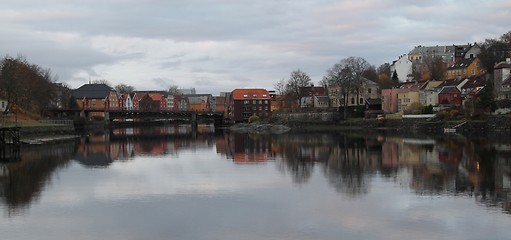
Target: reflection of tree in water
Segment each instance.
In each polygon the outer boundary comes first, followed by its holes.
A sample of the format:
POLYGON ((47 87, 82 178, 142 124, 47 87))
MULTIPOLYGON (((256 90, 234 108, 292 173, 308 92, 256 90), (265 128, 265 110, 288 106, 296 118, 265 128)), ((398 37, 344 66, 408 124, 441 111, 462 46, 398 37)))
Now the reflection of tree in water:
POLYGON ((371 175, 367 173, 375 167, 368 156, 368 152, 363 139, 349 139, 345 136, 341 136, 338 147, 332 149, 330 158, 324 167, 324 173, 330 183, 338 192, 346 194, 351 197, 356 197, 364 195, 369 192, 370 182, 371 175))
POLYGON ((24 209, 28 208, 31 203, 38 199, 45 186, 50 183, 52 174, 57 170, 66 167, 69 161, 76 152, 76 143, 72 142, 55 145, 49 147, 44 145, 38 146, 32 146, 27 149, 23 149, 21 153, 21 161, 10 163, 6 163, 5 168, 7 171, 7 175, 0 178, 0 199, 8 208, 8 215, 17 214, 24 209))
POLYGON ((308 182, 312 175, 314 168, 316 162, 325 162, 328 158, 330 154, 330 145, 333 145, 334 140, 333 135, 323 134, 289 134, 287 135, 282 135, 273 140, 274 144, 279 146, 279 151, 282 158, 281 164, 279 166, 280 171, 290 173, 294 182, 299 184, 308 182))

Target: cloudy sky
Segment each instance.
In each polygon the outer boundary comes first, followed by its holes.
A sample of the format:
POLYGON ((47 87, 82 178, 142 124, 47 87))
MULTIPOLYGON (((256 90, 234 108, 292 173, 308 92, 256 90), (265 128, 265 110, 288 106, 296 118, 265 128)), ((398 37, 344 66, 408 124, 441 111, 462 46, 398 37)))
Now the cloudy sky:
POLYGON ((105 79, 113 86, 122 83, 134 86, 138 90, 163 90, 174 84, 181 88, 196 88, 199 93, 218 93, 236 88, 257 87, 272 89, 275 83, 289 76, 291 71, 300 69, 310 75, 314 83, 319 82, 327 69, 343 58, 351 56, 362 57, 376 67, 386 62, 391 62, 417 45, 447 45, 479 42, 487 38, 496 38, 510 30, 511 0, 410 0, 406 1, 390 0, 359 0, 355 1, 333 0, 277 0, 257 1, 235 0, 73 0, 0 0, 0 54, 12 56, 22 55, 30 62, 49 69, 58 76, 58 80, 76 88, 89 81, 105 79))

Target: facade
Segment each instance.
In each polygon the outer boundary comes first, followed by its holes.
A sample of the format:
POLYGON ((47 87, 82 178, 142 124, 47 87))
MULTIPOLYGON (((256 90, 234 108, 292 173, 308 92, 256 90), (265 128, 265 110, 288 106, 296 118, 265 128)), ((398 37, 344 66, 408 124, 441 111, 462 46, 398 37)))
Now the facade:
POLYGON ((216 96, 215 99, 215 104, 216 104, 215 108, 215 112, 225 113, 224 112, 226 111, 226 97, 225 95, 223 96, 216 96))
POLYGON ((161 102, 160 100, 156 100, 151 97, 149 93, 148 95, 147 93, 143 95, 139 102, 139 109, 137 110, 146 111, 156 111, 160 110, 161 102))
POLYGON ((8 102, 8 101, 4 99, 0 99, 0 112, 5 112, 7 110, 8 102))
POLYGON ((470 77, 474 77, 482 75, 484 73, 479 59, 477 57, 475 58, 465 58, 460 60, 454 64, 447 68, 445 75, 445 79, 466 78, 470 77))
MULTIPOLYGON (((363 78, 363 82, 362 86, 358 92, 359 93, 350 93, 348 96, 348 100, 347 105, 348 107, 365 105, 365 100, 370 99, 381 98, 379 86, 374 82, 368 79, 363 78)), ((340 86, 328 86, 328 95, 330 99, 330 107, 343 107, 344 100, 340 94, 342 90, 340 86)))
MULTIPOLYGON (((80 109, 101 110, 119 110, 119 97, 116 91, 112 88, 105 84, 86 84, 73 91, 73 97, 80 109)), ((104 117, 104 113, 100 112, 93 112, 89 114, 89 117, 94 118, 100 118, 104 117)))
POLYGON ((406 91, 408 92, 404 92, 398 93, 397 97, 398 101, 397 108, 398 106, 398 112, 404 111, 407 110, 410 105, 414 103, 420 103, 420 98, 419 91, 406 91))
POLYGON ((455 86, 446 86, 448 87, 443 87, 441 91, 438 94, 438 104, 443 105, 453 106, 454 105, 461 105, 462 101, 461 97, 461 93, 459 89, 455 86))
POLYGON ((133 104, 132 99, 130 95, 131 94, 126 93, 125 94, 121 94, 119 98, 119 109, 122 110, 133 110, 133 104))
POLYGON ((412 62, 409 60, 407 55, 405 54, 406 55, 402 55, 397 59, 399 60, 394 61, 392 65, 391 66, 391 77, 394 72, 396 72, 399 82, 404 82, 412 79, 410 79, 412 72, 412 62))
POLYGON ((270 95, 268 91, 264 89, 236 89, 231 92, 231 101, 229 104, 230 111, 229 116, 230 119, 235 122, 247 122, 251 116, 270 117, 271 101, 270 95))
POLYGON ((503 82, 511 76, 511 59, 507 57, 506 61, 501 62, 495 65, 494 70, 494 88, 495 96, 499 99, 506 99, 506 94, 509 96, 509 93, 506 93, 507 89, 503 89, 503 85, 502 87, 503 82))
POLYGON ((434 106, 438 104, 438 93, 440 89, 436 88, 439 86, 444 82, 442 81, 428 81, 426 85, 422 88, 419 90, 420 104, 424 106, 430 106, 428 105, 434 106))
POLYGON ((428 81, 412 81, 410 82, 406 82, 401 84, 400 88, 384 89, 383 88, 381 96, 382 100, 382 110, 386 113, 393 113, 404 110, 402 108, 407 106, 415 101, 420 103, 420 98, 419 91, 424 88, 428 81), (409 92, 416 92, 416 97, 415 94, 407 95, 405 94, 409 92), (398 100, 401 99, 401 102, 398 100))
POLYGON ((167 109, 166 104, 167 104, 167 100, 164 96, 163 94, 157 93, 148 93, 149 96, 153 101, 158 102, 159 102, 159 106, 157 110, 165 110, 167 109))
POLYGON ((215 101, 212 95, 210 94, 187 94, 189 95, 184 95, 182 96, 188 98, 189 108, 190 111, 203 112, 210 112, 214 111, 214 107, 215 101))

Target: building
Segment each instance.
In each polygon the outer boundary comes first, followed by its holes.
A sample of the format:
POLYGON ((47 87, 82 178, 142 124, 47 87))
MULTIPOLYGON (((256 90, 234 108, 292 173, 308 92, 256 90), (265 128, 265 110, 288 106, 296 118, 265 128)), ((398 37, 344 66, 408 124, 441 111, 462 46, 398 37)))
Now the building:
POLYGON ((2 112, 2 113, 6 111, 7 110, 8 102, 7 100, 3 99, 0 98, 0 112, 2 112))
POLYGON ((455 86, 447 86, 442 88, 442 89, 438 94, 438 104, 445 106, 457 106, 461 105, 462 101, 461 94, 460 90, 455 86))
POLYGON ((419 92, 427 83, 427 81, 413 81, 407 82, 401 84, 400 88, 383 89, 381 94, 382 100, 382 110, 386 113, 392 113, 396 112, 401 111, 405 108, 410 104, 414 102, 420 102, 420 97, 419 92), (405 94, 411 92, 416 92, 412 94, 405 94))
MULTIPOLYGON (((119 110, 119 97, 116 91, 112 88, 105 84, 86 84, 73 91, 73 97, 80 109, 93 110, 119 110)), ((104 117, 104 113, 100 112, 93 112, 89 114, 89 117, 94 118, 100 118, 104 117)))
MULTIPOLYGON (((361 87, 358 92, 354 93, 350 93, 348 96, 347 106, 349 107, 365 105, 365 99, 375 99, 381 97, 380 92, 379 85, 372 81, 366 78, 362 78, 363 82, 361 87)), ((330 107, 343 107, 344 100, 341 95, 342 90, 340 86, 328 86, 328 95, 330 98, 330 107)))
POLYGON ((412 70, 412 63, 408 58, 406 54, 399 56, 398 60, 394 61, 390 67, 391 67, 391 77, 396 72, 399 82, 403 82, 411 80, 412 70))
POLYGON ((263 89, 236 89, 231 92, 231 100, 229 104, 230 111, 229 113, 229 117, 232 121, 237 122, 248 122, 248 120, 251 116, 268 117, 270 116, 271 102, 270 94, 267 90, 263 89))
POLYGON ((479 59, 476 57, 474 58, 465 58, 458 61, 454 64, 447 68, 445 75, 445 79, 466 78, 470 77, 474 77, 482 75, 484 73, 479 59))
POLYGON ((507 58, 506 61, 501 62, 495 65, 494 68, 494 88, 495 96, 499 99, 506 99, 506 93, 508 97, 510 93, 507 93, 507 90, 503 89, 503 85, 502 87, 503 82, 511 76, 511 58, 507 58))

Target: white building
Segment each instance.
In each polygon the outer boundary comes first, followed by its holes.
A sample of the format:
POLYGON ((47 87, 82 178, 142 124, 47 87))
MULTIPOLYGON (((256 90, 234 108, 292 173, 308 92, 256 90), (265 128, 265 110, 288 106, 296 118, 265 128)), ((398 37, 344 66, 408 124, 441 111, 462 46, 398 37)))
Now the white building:
POLYGON ((0 100, 0 112, 5 112, 7 108, 8 103, 7 100, 1 99, 0 100))
POLYGON ((412 72, 412 63, 408 58, 406 54, 399 56, 398 60, 394 61, 392 65, 391 66, 391 78, 394 72, 396 72, 399 80, 399 82, 404 82, 410 80, 412 72))

